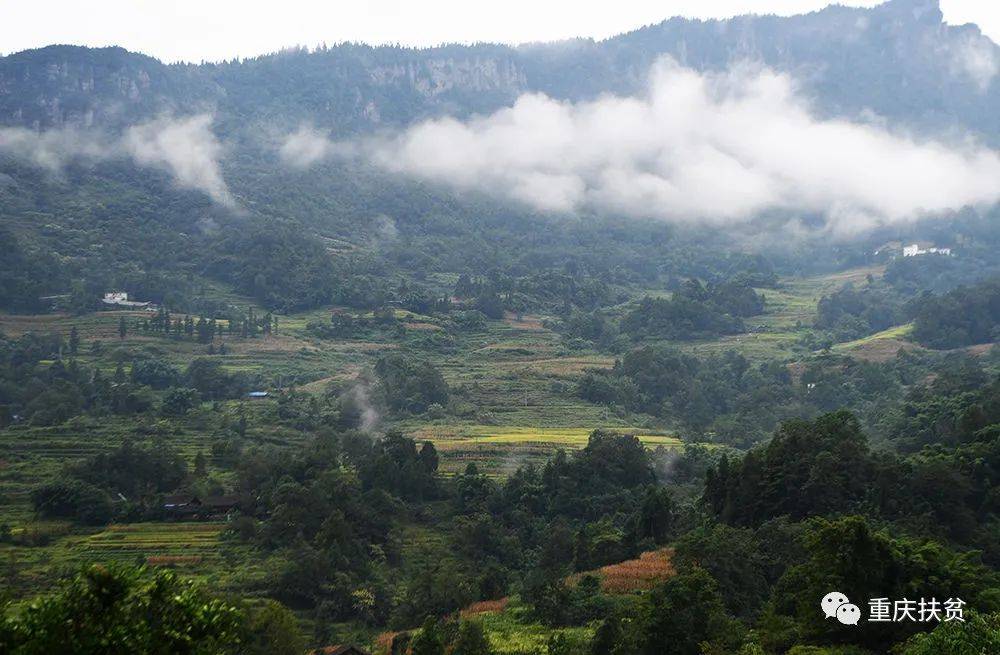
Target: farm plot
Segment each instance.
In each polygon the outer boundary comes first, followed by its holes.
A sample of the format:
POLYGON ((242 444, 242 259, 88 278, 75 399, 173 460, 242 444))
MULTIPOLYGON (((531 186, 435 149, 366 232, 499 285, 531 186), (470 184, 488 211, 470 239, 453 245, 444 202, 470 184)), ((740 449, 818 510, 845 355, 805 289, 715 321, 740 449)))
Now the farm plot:
POLYGON ((555 628, 527 620, 527 608, 516 608, 499 613, 489 613, 479 616, 494 652, 503 655, 519 655, 523 653, 535 653, 546 652, 548 641, 554 633, 562 633, 571 643, 588 644, 594 635, 594 628, 589 626, 581 627, 555 628))
POLYGON ((34 545, 0 544, 0 557, 7 569, 7 576, 16 578, 18 583, 12 587, 30 596, 53 586, 61 576, 71 575, 89 564, 119 563, 129 565, 164 566, 183 569, 185 576, 209 582, 218 589, 235 588, 228 564, 240 560, 243 577, 248 576, 253 560, 247 557, 246 548, 220 539, 227 525, 223 522, 155 522, 108 526, 102 529, 84 529, 51 521, 26 523, 15 531, 15 537, 30 537, 34 545))
POLYGON ((55 476, 65 464, 82 459, 113 448, 120 444, 123 437, 121 431, 110 425, 91 419, 81 419, 59 426, 44 428, 28 428, 0 431, 0 521, 15 525, 26 519, 30 514, 29 492, 35 486, 55 476))
MULTIPOLYGON (((414 439, 432 441, 442 457, 442 470, 453 473, 461 471, 469 463, 475 463, 483 472, 493 475, 507 475, 518 467, 529 462, 542 462, 553 455, 558 449, 576 450, 586 446, 593 427, 570 427, 552 428, 480 425, 423 427, 410 431, 414 439)), ((621 429, 618 431, 635 434, 647 448, 679 448, 684 444, 678 437, 665 433, 651 433, 636 429, 621 429)))
POLYGON ((220 522, 163 522, 120 525, 112 525, 102 531, 82 538, 72 546, 72 553, 84 561, 119 561, 133 563, 140 561, 148 565, 191 568, 195 569, 210 566, 219 559, 219 537, 227 524, 220 522))
POLYGON ((885 266, 866 266, 830 274, 798 278, 782 278, 779 289, 757 289, 765 295, 768 307, 763 322, 770 327, 791 329, 798 322, 808 325, 815 319, 819 300, 823 296, 836 291, 848 283, 858 286, 864 285, 868 275, 877 278, 885 273, 885 266))
POLYGON ((570 584, 576 584, 585 575, 594 575, 599 579, 602 591, 613 594, 628 594, 648 590, 674 574, 675 570, 672 564, 673 549, 666 548, 642 553, 639 558, 605 566, 593 571, 574 575, 569 579, 570 584))
POLYGON ((876 362, 881 362, 891 360, 902 350, 923 350, 923 346, 906 340, 913 328, 913 324, 909 323, 901 326, 896 326, 869 336, 859 339, 834 345, 832 349, 835 352, 846 354, 858 359, 876 362))

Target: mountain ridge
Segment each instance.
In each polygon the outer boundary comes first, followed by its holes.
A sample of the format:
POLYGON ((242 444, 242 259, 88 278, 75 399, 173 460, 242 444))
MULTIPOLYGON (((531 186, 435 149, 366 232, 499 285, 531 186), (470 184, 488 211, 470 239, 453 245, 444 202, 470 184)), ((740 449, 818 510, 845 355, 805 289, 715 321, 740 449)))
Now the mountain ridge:
POLYGON ((703 21, 673 18, 601 41, 585 39, 513 46, 499 44, 443 45, 427 49, 347 43, 310 50, 302 48, 221 63, 171 64, 117 47, 48 46, 0 57, 0 124, 41 129, 68 126, 117 128, 164 113, 214 112, 223 131, 246 125, 311 123, 341 135, 403 125, 438 115, 466 116, 495 111, 530 91, 573 102, 608 94, 631 95, 643 92, 649 66, 664 55, 699 71, 723 70, 737 61, 754 61, 793 75, 827 115, 854 117, 867 111, 921 129, 943 130, 959 125, 996 144, 1000 138, 1000 118, 988 109, 1000 103, 1000 88, 993 80, 1000 65, 1000 49, 973 25, 946 26, 937 0, 892 0, 869 10, 833 5, 817 12, 790 17, 748 15, 729 19, 703 21))

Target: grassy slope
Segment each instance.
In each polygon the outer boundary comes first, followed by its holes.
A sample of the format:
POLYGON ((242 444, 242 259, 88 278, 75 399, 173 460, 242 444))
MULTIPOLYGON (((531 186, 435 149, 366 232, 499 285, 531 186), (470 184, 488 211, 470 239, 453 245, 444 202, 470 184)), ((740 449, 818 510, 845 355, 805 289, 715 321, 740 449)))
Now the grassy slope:
POLYGON ((766 304, 765 314, 744 319, 749 333, 723 337, 708 341, 676 344, 683 350, 700 355, 720 354, 728 350, 734 350, 755 361, 774 359, 784 360, 795 359, 808 355, 809 351, 798 342, 807 334, 816 318, 817 306, 821 297, 831 293, 848 283, 863 285, 868 275, 879 277, 884 273, 884 266, 855 268, 832 274, 799 278, 783 278, 778 289, 756 289, 765 296, 766 304))

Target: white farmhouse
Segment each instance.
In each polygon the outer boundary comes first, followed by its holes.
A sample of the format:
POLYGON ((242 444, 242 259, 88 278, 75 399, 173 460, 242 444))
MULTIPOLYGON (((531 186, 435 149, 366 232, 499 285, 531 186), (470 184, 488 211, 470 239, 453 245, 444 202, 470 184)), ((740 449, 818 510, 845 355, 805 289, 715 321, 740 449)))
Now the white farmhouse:
POLYGON ((912 244, 903 248, 903 257, 911 257, 928 254, 936 254, 948 256, 952 254, 950 248, 944 248, 930 247, 926 249, 922 248, 917 244, 912 244))
POLYGON ((105 293, 101 303, 110 306, 120 307, 128 309, 149 309, 153 308, 152 302, 144 302, 130 301, 127 292, 117 291, 114 291, 105 293))

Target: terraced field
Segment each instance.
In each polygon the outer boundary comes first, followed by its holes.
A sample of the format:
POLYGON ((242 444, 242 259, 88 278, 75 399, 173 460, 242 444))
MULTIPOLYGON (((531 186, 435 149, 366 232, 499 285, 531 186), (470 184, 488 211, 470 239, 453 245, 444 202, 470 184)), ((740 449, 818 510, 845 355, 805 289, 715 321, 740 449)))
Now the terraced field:
MULTIPOLYGON (((401 348, 438 366, 451 388, 453 411, 441 417, 413 416, 382 424, 436 444, 445 473, 459 472, 471 461, 491 476, 504 476, 521 464, 544 461, 558 449, 582 449, 594 428, 610 428, 637 435, 648 448, 679 448, 682 436, 647 416, 624 417, 576 397, 573 386, 585 369, 613 367, 615 358, 605 353, 570 348, 561 336, 547 327, 547 316, 509 315, 477 332, 457 332, 444 319, 397 310, 403 331, 364 339, 319 339, 306 329, 310 321, 329 321, 331 308, 280 316, 278 332, 267 339, 227 339, 227 354, 220 359, 226 369, 259 376, 262 388, 294 387, 321 397, 331 384, 347 384, 372 367, 379 354, 401 348)), ((0 522, 36 545, 28 547, 0 544, 0 562, 7 561, 9 570, 41 588, 62 571, 70 571, 81 562, 102 559, 180 566, 223 587, 230 583, 225 560, 240 548, 220 538, 223 524, 141 524, 89 531, 54 522, 38 521, 30 507, 29 490, 58 474, 65 464, 117 447, 124 439, 162 439, 192 461, 197 453, 210 453, 215 430, 195 412, 165 431, 153 415, 139 422, 123 417, 78 418, 56 427, 17 426, 0 432, 0 522)), ((819 298, 848 282, 863 283, 867 275, 881 275, 880 268, 862 268, 834 275, 782 280, 779 290, 761 290, 767 298, 767 314, 747 320, 751 333, 709 341, 670 344, 692 353, 707 354, 733 349, 757 361, 774 357, 791 362, 809 354, 799 340, 813 322, 819 298)), ((0 315, 0 331, 13 337, 30 331, 68 334, 75 325, 83 341, 77 360, 111 374, 119 360, 127 366, 136 352, 147 351, 183 369, 195 357, 208 355, 206 346, 188 340, 138 334, 132 329, 123 340, 118 337, 118 321, 123 314, 129 322, 141 318, 137 313, 112 311, 76 316, 65 315, 25 316, 0 315)), ((237 400, 220 405, 233 421, 242 412, 249 416, 246 444, 297 445, 302 433, 275 425, 276 401, 248 402, 237 400)), ((906 326, 834 348, 860 356, 902 341, 906 326)), ((550 632, 539 627, 535 634, 518 623, 516 631, 525 644, 506 646, 508 652, 544 641, 550 632)), ((509 617, 488 618, 496 643, 506 643, 509 617)), ((237 305, 250 306, 252 301, 221 288, 211 289, 217 298, 237 305)), ((210 473, 224 484, 231 484, 231 475, 209 458, 210 473)), ((415 545, 433 543, 435 534, 417 531, 409 535, 415 545)))
MULTIPOLYGON (((529 462, 540 463, 552 456, 557 449, 575 450, 586 446, 591 432, 602 424, 598 423, 591 427, 551 428, 533 428, 513 426, 452 425, 417 428, 409 432, 416 438, 433 442, 441 455, 443 469, 447 472, 458 472, 471 462, 490 475, 507 475, 519 466, 529 462)), ((663 447, 669 449, 682 447, 683 443, 678 437, 664 433, 645 433, 641 431, 628 429, 619 431, 633 433, 649 448, 663 447)))
POLYGON ((877 279, 885 273, 885 266, 861 267, 831 274, 798 278, 781 278, 779 289, 757 289, 766 296, 767 310, 763 317, 750 319, 748 323, 759 324, 773 331, 794 328, 798 322, 809 326, 815 318, 818 302, 823 295, 828 295, 849 283, 863 287, 869 274, 877 279))
POLYGON ((570 643, 583 645, 589 643, 593 636, 595 628, 589 627, 552 628, 530 620, 526 609, 517 608, 500 613, 489 613, 481 615, 480 619, 495 653, 502 654, 519 655, 525 653, 545 652, 549 640, 553 634, 557 633, 565 636, 570 643))
POLYGON ((599 354, 566 350, 558 333, 529 324, 526 328, 515 322, 490 323, 486 331, 465 336, 454 353, 441 354, 429 353, 432 362, 440 369, 456 395, 475 407, 481 417, 495 417, 498 423, 528 427, 544 427, 579 424, 596 424, 603 420, 603 409, 576 398, 572 393, 572 383, 582 370, 589 368, 607 368, 613 365, 613 359, 599 354))
MULTIPOLYGON (((417 430, 415 434, 427 434, 443 446, 463 446, 479 444, 549 444, 563 448, 581 448, 586 445, 593 428, 537 428, 474 426, 457 426, 444 432, 438 431, 425 432, 417 430)), ((665 434, 636 434, 640 441, 649 446, 679 447, 682 443, 677 437, 665 434)))
POLYGON ((15 530, 15 537, 23 537, 26 531, 34 546, 0 544, 0 559, 7 568, 7 575, 14 575, 20 583, 14 588, 41 590, 52 584, 55 578, 76 572, 83 566, 94 562, 160 566, 182 569, 185 576, 207 582, 217 589, 236 589, 228 562, 240 561, 240 575, 245 578, 254 575, 254 559, 247 556, 246 547, 222 540, 226 522, 154 522, 107 526, 103 529, 81 529, 57 522, 28 522, 15 530))
POLYGON ((219 560, 219 537, 226 526, 225 522, 168 522, 164 523, 143 523, 123 525, 112 525, 100 532, 86 536, 73 544, 73 552, 79 554, 81 558, 105 561, 133 561, 139 559, 151 564, 193 568, 198 568, 202 565, 209 566, 219 560))
POLYGON ((29 493, 32 488, 56 475, 65 464, 111 449, 120 444, 123 437, 116 425, 90 419, 79 419, 64 425, 44 428, 24 428, 0 431, 0 524, 19 525, 31 518, 29 493))
MULTIPOLYGON (((500 475, 523 461, 542 459, 559 447, 581 447, 592 428, 605 427, 642 432, 652 423, 646 418, 632 424, 574 395, 575 380, 587 368, 609 368, 615 361, 606 354, 568 349, 559 334, 545 328, 546 317, 510 315, 479 332, 442 334, 442 319, 398 310, 397 318, 410 326, 401 340, 320 340, 307 331, 308 322, 329 320, 329 308, 280 316, 278 332, 269 338, 227 340, 228 354, 222 359, 226 369, 261 375, 263 386, 292 385, 319 396, 330 383, 346 383, 371 366, 380 353, 402 347, 439 367, 452 389, 452 396, 468 413, 441 419, 414 417, 397 422, 396 427, 434 442, 442 451, 445 469, 456 470, 473 460, 500 475)), ((848 282, 863 284, 868 275, 882 275, 882 267, 867 267, 825 276, 781 280, 780 288, 760 290, 767 298, 767 314, 746 320, 752 332, 704 342, 674 343, 683 350, 702 355, 734 349, 753 359, 798 359, 810 353, 799 342, 805 328, 813 322, 819 298, 848 282)), ((123 433, 113 425, 95 425, 88 421, 86 425, 7 432, 0 436, 0 491, 19 497, 24 488, 51 472, 58 462, 84 457, 119 444, 123 433)), ((119 316, 135 319, 138 313, 113 311, 77 316, 58 314, 39 316, 0 315, 0 331, 14 336, 30 331, 67 333, 76 326, 85 344, 101 339, 105 351, 93 354, 86 345, 79 356, 81 363, 100 366, 110 373, 116 360, 128 362, 133 351, 146 350, 183 367, 207 347, 188 341, 129 333, 123 341, 117 335, 119 316)), ((880 357, 899 348, 906 326, 834 348, 863 357, 880 357)), ((206 436, 195 428, 168 437, 191 456, 205 445, 206 436)), ((207 287, 212 298, 250 307, 253 302, 216 285, 207 287)), ((652 446, 677 447, 675 436, 653 430, 644 440, 652 446)), ((258 435, 262 440, 282 444, 288 435, 258 435)))
POLYGON ((905 339, 911 334, 913 327, 912 322, 904 325, 894 327, 860 339, 835 345, 832 350, 836 352, 850 355, 855 358, 878 362, 889 360, 893 358, 902 350, 923 350, 922 346, 905 339))
POLYGON ((848 283, 862 286, 869 275, 878 278, 884 274, 885 266, 869 266, 856 268, 831 274, 797 278, 782 278, 776 289, 762 288, 756 290, 766 298, 765 314, 746 318, 747 333, 722 337, 710 340, 675 342, 670 344, 683 351, 700 356, 717 355, 729 350, 737 351, 752 361, 765 361, 771 359, 796 359, 807 355, 811 352, 800 342, 816 319, 818 302, 823 295, 828 295, 848 283))
POLYGON ((598 578, 603 592, 611 594, 630 594, 651 589, 658 583, 672 576, 676 572, 672 563, 673 549, 666 548, 660 550, 644 552, 638 558, 608 565, 594 571, 572 576, 570 582, 575 585, 584 575, 593 575, 598 578))

